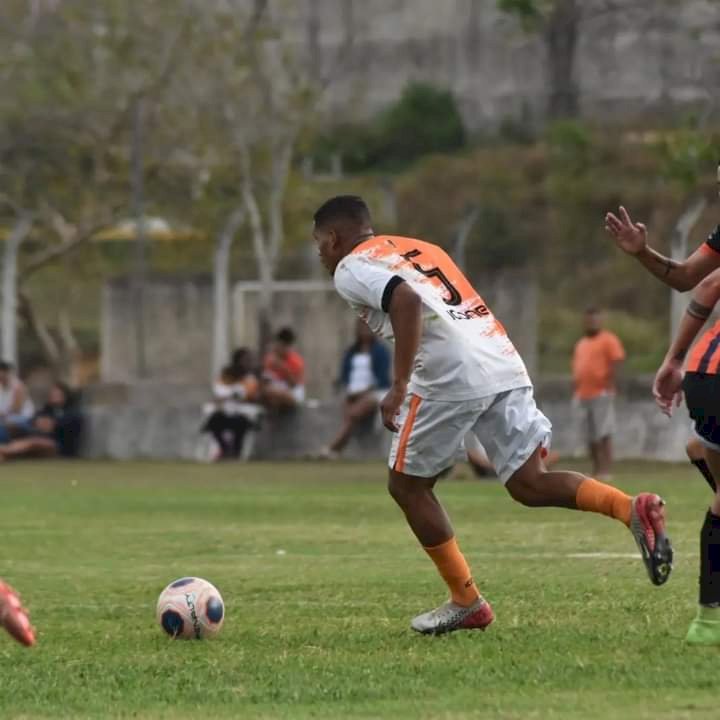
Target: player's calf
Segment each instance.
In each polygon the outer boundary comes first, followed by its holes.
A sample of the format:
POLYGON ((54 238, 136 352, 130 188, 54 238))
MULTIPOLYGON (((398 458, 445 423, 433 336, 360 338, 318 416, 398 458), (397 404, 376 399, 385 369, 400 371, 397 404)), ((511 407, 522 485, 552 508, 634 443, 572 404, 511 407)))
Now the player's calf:
POLYGON ((686 639, 687 644, 698 645, 720 645, 720 517, 708 510, 700 533, 700 561, 699 608, 697 616, 690 626, 686 639))
POLYGON ((686 446, 686 452, 690 461, 698 470, 714 493, 717 491, 717 486, 706 460, 704 448, 698 439, 691 437, 686 446))
POLYGON ((629 528, 641 552, 643 561, 651 581, 656 585, 665 584, 672 570, 673 553, 670 541, 665 531, 664 503, 658 495, 643 493, 634 498, 615 487, 575 472, 563 471, 546 471, 540 457, 539 447, 523 466, 512 475, 506 486, 512 497, 523 504, 534 507, 541 506, 566 507, 605 515, 621 521, 629 528))

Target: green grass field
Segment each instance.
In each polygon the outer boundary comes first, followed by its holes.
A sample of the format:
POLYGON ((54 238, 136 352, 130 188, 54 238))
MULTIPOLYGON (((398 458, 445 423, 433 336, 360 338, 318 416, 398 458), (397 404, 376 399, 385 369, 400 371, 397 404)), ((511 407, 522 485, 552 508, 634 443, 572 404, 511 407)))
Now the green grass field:
POLYGON ((482 591, 494 605, 498 620, 487 633, 459 633, 438 638, 418 637, 407 628, 410 617, 445 599, 444 588, 385 491, 382 465, 326 465, 56 464, 6 465, 0 469, 0 574, 21 590, 39 631, 39 644, 30 651, 0 636, 0 718, 397 718, 459 720, 467 718, 617 718, 650 719, 717 718, 717 651, 685 648, 682 641, 696 603, 697 536, 709 493, 700 477, 682 466, 622 465, 615 481, 629 490, 654 489, 666 496, 677 557, 675 575, 663 589, 650 586, 627 529, 605 518, 559 510, 529 510, 513 504, 498 484, 450 480, 440 489, 482 591), (154 623, 157 593, 172 579, 189 574, 205 577, 221 588, 227 607, 226 625, 217 640, 206 642, 170 641, 154 623))

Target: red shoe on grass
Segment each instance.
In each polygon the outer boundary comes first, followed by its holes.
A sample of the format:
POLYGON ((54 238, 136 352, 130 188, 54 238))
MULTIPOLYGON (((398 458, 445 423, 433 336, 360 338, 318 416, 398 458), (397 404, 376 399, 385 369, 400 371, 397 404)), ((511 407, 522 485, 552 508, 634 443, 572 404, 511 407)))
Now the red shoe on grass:
POLYGON ((27 612, 22 606, 19 596, 10 586, 0 580, 0 625, 13 637, 23 645, 30 646, 35 645, 35 632, 30 622, 27 612))

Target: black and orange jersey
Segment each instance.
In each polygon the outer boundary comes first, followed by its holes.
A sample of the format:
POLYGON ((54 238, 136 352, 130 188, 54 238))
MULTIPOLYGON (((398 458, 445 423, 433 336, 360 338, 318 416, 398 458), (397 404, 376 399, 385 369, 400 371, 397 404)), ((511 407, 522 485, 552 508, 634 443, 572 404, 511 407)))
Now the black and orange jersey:
POLYGON ((686 366, 686 371, 707 374, 718 374, 720 371, 720 319, 706 331, 692 350, 689 356, 686 366))
MULTIPOLYGON (((720 374, 720 320, 706 330, 703 334, 690 353, 686 366, 686 371, 707 374, 720 374)), ((720 225, 718 225, 699 249, 703 252, 708 253, 720 258, 720 225)))

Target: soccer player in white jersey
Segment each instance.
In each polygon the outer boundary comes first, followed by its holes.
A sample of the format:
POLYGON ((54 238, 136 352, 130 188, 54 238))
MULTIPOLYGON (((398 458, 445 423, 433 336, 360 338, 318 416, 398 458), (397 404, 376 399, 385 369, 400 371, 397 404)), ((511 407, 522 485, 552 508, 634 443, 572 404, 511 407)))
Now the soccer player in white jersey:
POLYGON ((437 634, 462 629, 484 629, 495 619, 491 607, 480 593, 457 542, 448 516, 433 491, 438 476, 452 463, 466 433, 472 432, 484 447, 499 478, 513 499, 527 506, 554 506, 600 513, 619 520, 630 529, 640 549, 650 580, 658 586, 667 581, 672 568, 672 548, 665 531, 664 504, 659 496, 645 492, 633 498, 615 488, 575 472, 547 470, 542 460, 551 440, 551 423, 535 406, 532 385, 523 362, 502 326, 456 265, 439 246, 411 238, 375 235, 369 211, 361 197, 340 195, 327 201, 315 212, 313 233, 323 263, 333 276, 336 289, 376 334, 394 343, 394 383, 380 405, 384 424, 395 434, 389 456, 389 492, 403 511, 413 533, 432 559, 450 591, 450 599, 441 606, 414 618, 410 626, 420 633, 437 634))

